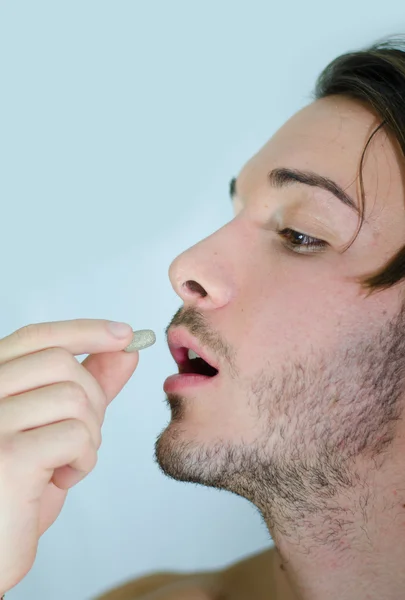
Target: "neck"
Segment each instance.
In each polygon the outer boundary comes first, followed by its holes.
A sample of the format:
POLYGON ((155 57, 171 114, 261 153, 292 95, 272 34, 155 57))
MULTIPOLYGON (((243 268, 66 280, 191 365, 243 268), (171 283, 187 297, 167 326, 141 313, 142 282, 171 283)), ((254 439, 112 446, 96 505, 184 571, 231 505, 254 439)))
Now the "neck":
POLYGON ((402 463, 386 465, 380 470, 370 469, 368 478, 362 478, 359 488, 331 498, 322 511, 312 514, 297 514, 293 523, 290 517, 280 528, 281 510, 275 518, 274 502, 270 519, 266 520, 277 550, 274 564, 277 600, 351 600, 397 600, 404 597, 405 583, 405 476, 403 470, 403 454, 397 455, 401 457, 402 463))

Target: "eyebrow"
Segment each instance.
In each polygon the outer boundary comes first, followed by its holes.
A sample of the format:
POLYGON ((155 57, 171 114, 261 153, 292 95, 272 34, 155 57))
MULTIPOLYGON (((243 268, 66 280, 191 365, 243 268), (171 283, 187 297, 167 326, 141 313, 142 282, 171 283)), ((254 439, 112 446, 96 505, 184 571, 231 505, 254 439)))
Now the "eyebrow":
MULTIPOLYGON (((359 215, 359 210, 355 202, 337 183, 330 179, 314 172, 310 171, 302 171, 297 169, 283 168, 276 168, 268 173, 268 181, 273 188, 278 189, 294 184, 303 184, 324 189, 330 192, 343 203, 351 208, 359 215)), ((231 179, 229 191, 231 200, 234 200, 236 193, 236 187, 237 179, 231 179)))

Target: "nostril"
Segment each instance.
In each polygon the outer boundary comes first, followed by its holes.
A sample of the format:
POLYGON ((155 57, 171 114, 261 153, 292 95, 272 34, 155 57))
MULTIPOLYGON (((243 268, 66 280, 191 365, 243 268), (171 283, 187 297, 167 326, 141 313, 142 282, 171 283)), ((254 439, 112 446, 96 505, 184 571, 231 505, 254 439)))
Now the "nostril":
POLYGON ((205 297, 208 295, 204 288, 197 282, 193 280, 188 280, 183 284, 189 291, 198 293, 201 297, 205 297))

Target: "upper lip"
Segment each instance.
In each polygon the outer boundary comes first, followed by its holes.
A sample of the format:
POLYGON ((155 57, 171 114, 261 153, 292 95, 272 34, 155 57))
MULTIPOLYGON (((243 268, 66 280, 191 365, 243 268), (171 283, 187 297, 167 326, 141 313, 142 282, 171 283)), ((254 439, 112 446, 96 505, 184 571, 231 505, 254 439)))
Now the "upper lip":
POLYGON ((169 330, 167 338, 170 351, 172 356, 178 365, 180 371, 189 363, 188 354, 188 350, 191 349, 212 367, 219 371, 219 367, 215 358, 211 355, 209 351, 202 347, 198 342, 187 330, 179 328, 169 330))

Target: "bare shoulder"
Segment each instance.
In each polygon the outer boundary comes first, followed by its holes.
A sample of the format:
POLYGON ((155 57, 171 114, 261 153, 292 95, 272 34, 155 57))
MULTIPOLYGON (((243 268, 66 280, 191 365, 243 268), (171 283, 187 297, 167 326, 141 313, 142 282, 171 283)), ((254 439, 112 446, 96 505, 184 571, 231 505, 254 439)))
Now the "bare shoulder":
POLYGON ((148 575, 132 580, 116 588, 110 590, 101 595, 92 600, 210 600, 223 600, 223 596, 220 593, 220 582, 215 572, 185 574, 173 573, 160 573, 148 575))
POLYGON ((179 580, 183 575, 176 573, 163 572, 159 573, 149 574, 127 582, 118 587, 105 592, 101 595, 94 598, 94 600, 143 600, 145 595, 167 586, 179 580))
POLYGON ((219 590, 214 587, 207 585, 207 581, 200 578, 191 576, 190 580, 188 577, 181 580, 178 580, 157 589, 141 597, 141 600, 225 600, 225 597, 221 594, 219 590))
POLYGON ((220 572, 221 582, 221 587, 224 592, 225 598, 230 600, 234 598, 246 600, 273 600, 275 596, 274 564, 276 553, 276 548, 272 547, 265 550, 246 557, 224 569, 220 572))
POLYGON ((131 581, 105 593, 93 600, 230 600, 234 598, 239 600, 271 600, 273 596, 272 565, 274 550, 270 549, 250 556, 217 571, 190 573, 159 573, 145 576, 131 581))

